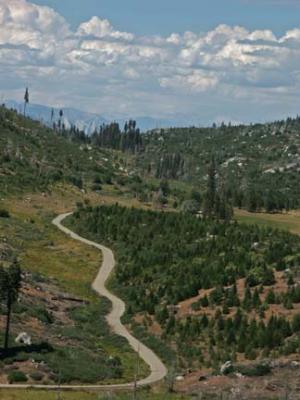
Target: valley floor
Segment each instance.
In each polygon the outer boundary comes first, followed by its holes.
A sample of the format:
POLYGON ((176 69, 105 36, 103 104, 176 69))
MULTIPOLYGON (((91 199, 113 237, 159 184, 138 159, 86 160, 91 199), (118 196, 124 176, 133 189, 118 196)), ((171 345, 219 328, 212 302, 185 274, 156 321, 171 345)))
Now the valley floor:
MULTIPOLYGON (((115 357, 119 357, 123 367, 123 378, 111 379, 104 383, 121 383, 133 381, 136 367, 136 354, 130 347, 117 336, 109 333, 104 317, 108 313, 109 307, 108 303, 98 300, 98 296, 91 290, 91 285, 101 265, 101 252, 69 238, 63 233, 58 231, 51 223, 55 214, 72 210, 76 208, 76 202, 83 201, 88 198, 91 203, 99 201, 99 197, 94 194, 86 196, 78 190, 68 187, 58 186, 51 192, 42 194, 38 193, 27 194, 18 198, 0 199, 0 207, 8 210, 11 218, 0 218, 0 251, 6 251, 6 246, 14 250, 20 260, 22 269, 28 272, 28 277, 21 293, 22 303, 25 302, 25 306, 14 314, 12 321, 12 332, 14 337, 26 329, 35 341, 47 340, 59 348, 67 344, 66 352, 72 357, 84 357, 84 363, 91 357, 89 364, 92 367, 92 358, 105 353, 115 357), (64 297, 77 298, 83 301, 77 311, 74 307, 76 302, 61 301, 53 300, 54 297, 64 297), (99 321, 100 327, 93 323, 95 316, 91 319, 91 313, 96 312, 102 315, 103 321, 99 321), (76 355, 71 349, 79 345, 84 352, 76 355), (101 346, 99 348, 99 338, 102 334, 101 346), (45 321, 49 317, 54 321, 45 321), (74 320, 70 319, 73 314, 74 320)), ((9 368, 17 367, 18 361, 11 360, 12 365, 6 366, 0 362, 0 383, 7 383, 7 375, 9 368)), ((51 356, 54 366, 61 365, 62 372, 69 369, 68 362, 62 364, 58 359, 65 356, 60 351, 51 356)), ((148 367, 141 361, 140 366, 140 376, 147 376, 148 367)), ((112 201, 113 197, 109 195, 100 201, 112 201)), ((3 326, 0 315, 0 332, 3 326)), ((76 382, 81 383, 76 377, 77 372, 74 376, 76 382)), ((82 381, 92 378, 87 376, 82 381)), ((0 340, 0 346, 2 339, 2 334, 0 340)))
POLYGON ((300 235, 300 211, 291 211, 287 213, 276 213, 272 214, 262 213, 251 213, 244 210, 239 209, 235 209, 234 214, 237 221, 241 223, 262 225, 269 226, 273 228, 276 228, 290 231, 292 233, 300 235))
MULTIPOLYGON (((23 198, 5 200, 1 201, 1 205, 9 210, 12 216, 9 222, 0 220, 1 234, 2 238, 15 237, 13 246, 20 248, 20 256, 24 266, 34 272, 47 276, 57 282, 63 290, 87 300, 93 302, 96 298, 89 288, 90 283, 93 279, 99 266, 99 253, 93 249, 88 249, 80 243, 75 243, 61 234, 57 234, 55 228, 50 223, 54 214, 69 211, 76 207, 76 202, 88 200, 93 204, 102 203, 111 204, 117 201, 121 204, 129 206, 135 205, 141 207, 140 203, 133 199, 119 198, 109 194, 100 197, 94 194, 90 196, 84 195, 76 190, 66 190, 62 187, 49 194, 36 194, 28 195, 23 198)), ((245 392, 249 389, 249 400, 250 398, 250 391, 256 384, 267 389, 262 398, 257 394, 257 399, 280 399, 274 393, 284 396, 287 390, 283 383, 279 383, 280 372, 284 372, 288 379, 295 378, 293 384, 297 384, 298 377, 291 368, 282 370, 278 369, 278 374, 268 380, 257 380, 233 381, 227 378, 222 381, 203 382, 199 387, 199 372, 183 385, 178 384, 177 389, 183 393, 190 391, 195 383, 197 393, 200 387, 206 392, 205 386, 211 386, 209 392, 212 397, 202 397, 212 399, 227 386, 229 394, 234 386, 242 387, 245 392)), ((291 212, 287 214, 268 214, 258 213, 252 214, 242 210, 235 210, 236 219, 241 223, 265 225, 288 230, 293 233, 300 234, 300 212, 291 212)), ((59 398, 56 392, 26 390, 24 391, 0 390, 0 400, 54 400, 59 398)), ((61 398, 65 400, 100 400, 104 399, 127 400, 132 399, 132 394, 105 394, 64 392, 61 398)), ((187 395, 158 394, 142 392, 139 398, 145 400, 185 400, 191 398, 187 395)), ((127 368, 125 375, 126 379, 131 378, 134 370, 135 354, 130 352, 122 355, 127 368)), ((117 349, 112 349, 113 353, 117 349)))

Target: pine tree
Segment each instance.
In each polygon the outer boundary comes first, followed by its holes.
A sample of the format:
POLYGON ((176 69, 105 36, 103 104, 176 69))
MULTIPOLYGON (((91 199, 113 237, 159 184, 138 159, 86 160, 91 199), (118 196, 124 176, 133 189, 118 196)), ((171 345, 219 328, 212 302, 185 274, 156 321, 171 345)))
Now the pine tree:
POLYGON ((258 309, 261 304, 259 293, 257 288, 256 288, 253 295, 252 299, 252 303, 254 308, 258 309))
POLYGON ((300 314, 296 314, 293 318, 292 325, 292 329, 294 333, 298 333, 300 330, 300 314))
POLYGON ((7 352, 9 343, 10 328, 11 314, 13 304, 17 301, 19 292, 21 285, 21 272, 20 267, 17 261, 14 261, 8 268, 0 267, 0 300, 6 304, 6 323, 4 345, 4 351, 7 352))
POLYGON ((59 129, 61 129, 62 125, 63 112, 62 108, 59 112, 59 116, 58 125, 59 129))
POLYGON ((243 302, 243 308, 248 311, 250 311, 252 303, 252 297, 251 292, 249 287, 247 286, 246 290, 245 291, 243 302))
POLYGON ((26 109, 27 105, 29 102, 29 92, 28 88, 26 88, 24 98, 24 116, 26 116, 26 109))
POLYGON ((209 320, 206 314, 204 314, 201 319, 201 325, 204 329, 205 328, 208 326, 209 322, 209 320))
POLYGON ((217 188, 216 177, 216 167, 214 159, 212 159, 208 171, 207 188, 205 196, 204 213, 205 216, 209 218, 213 217, 215 209, 216 203, 216 192, 217 188))
POLYGON ((228 306, 227 303, 225 303, 222 310, 222 313, 225 315, 229 314, 229 310, 230 311, 228 306))
POLYGON ((202 299, 201 297, 200 303, 201 301, 201 306, 204 307, 208 307, 209 303, 207 296, 206 294, 202 299))
POLYGON ((267 300, 265 300, 267 304, 276 304, 276 297, 274 292, 272 288, 267 294, 266 299, 267 300))

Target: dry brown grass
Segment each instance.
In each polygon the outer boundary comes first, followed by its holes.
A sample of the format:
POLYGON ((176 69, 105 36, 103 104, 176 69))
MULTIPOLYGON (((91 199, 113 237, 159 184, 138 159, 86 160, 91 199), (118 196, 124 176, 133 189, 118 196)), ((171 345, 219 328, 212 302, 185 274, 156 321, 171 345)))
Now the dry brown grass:
POLYGON ((300 211, 292 211, 288 213, 269 214, 263 213, 250 213, 244 210, 235 209, 234 214, 238 222, 250 224, 266 225, 271 227, 290 231, 292 233, 296 234, 300 234, 300 211))

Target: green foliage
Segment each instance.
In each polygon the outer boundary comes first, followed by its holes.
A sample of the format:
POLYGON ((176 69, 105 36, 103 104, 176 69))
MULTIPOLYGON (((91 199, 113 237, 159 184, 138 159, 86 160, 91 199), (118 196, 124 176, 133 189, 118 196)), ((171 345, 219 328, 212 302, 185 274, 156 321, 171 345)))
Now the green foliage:
POLYGON ((133 325, 132 328, 133 334, 138 338, 146 345, 152 349, 166 364, 167 365, 171 365, 173 364, 175 359, 176 359, 176 353, 171 347, 164 343, 155 336, 150 334, 141 326, 133 325))
POLYGON ((35 371, 30 374, 30 378, 35 381, 38 382, 42 381, 42 380, 44 376, 44 374, 40 372, 36 371, 35 371))
MULTIPOLYGON (((152 314, 161 325, 165 342, 177 343, 178 356, 186 359, 187 365, 201 361, 201 352, 210 349, 210 362, 214 365, 227 360, 228 354, 244 353, 246 358, 253 360, 259 357, 263 351, 269 351, 284 348, 285 342, 298 328, 298 321, 294 321, 293 328, 288 320, 282 317, 271 316, 267 321, 264 315, 267 305, 263 303, 262 292, 264 286, 272 285, 275 279, 273 270, 280 261, 300 253, 300 241, 297 236, 263 227, 238 225, 234 223, 219 223, 212 219, 198 219, 189 214, 145 211, 116 206, 82 207, 70 218, 69 223, 79 233, 96 241, 108 244, 116 250, 117 265, 115 281, 118 292, 126 301, 129 306, 130 314, 141 312, 152 314), (204 313, 206 308, 215 309, 213 315, 191 316, 179 320, 166 307, 197 295, 201 289, 211 289, 208 296, 202 297, 191 307, 204 313), (237 280, 241 278, 246 278, 244 298, 240 300, 237 289, 237 280), (275 242, 280 248, 280 258, 275 261, 271 252, 275 242), (250 319, 249 314, 254 309, 259 319, 250 319), (236 307, 236 313, 232 316, 231 307, 236 307), (259 253, 256 247, 255 243, 259 243, 259 253), (186 348, 182 343, 190 343, 186 348), (197 360, 193 354, 199 354, 197 360)), ((269 292, 266 302, 278 301, 282 304, 285 298, 292 303, 300 300, 300 287, 294 285, 278 299, 269 292)))
POLYGON ((182 203, 181 208, 182 212, 186 213, 195 214, 199 211, 200 207, 199 203, 197 201, 193 200, 187 200, 182 203))
MULTIPOLYGON (((218 288, 222 293, 213 292, 210 297, 210 301, 215 304, 220 304, 224 295, 221 287, 234 284, 237 278, 247 277, 250 286, 261 284, 268 285, 275 281, 271 266, 267 264, 273 241, 285 243, 281 256, 286 256, 292 252, 300 251, 299 239, 290 234, 256 226, 247 226, 232 224, 220 224, 216 222, 198 219, 188 214, 162 213, 124 208, 117 206, 108 207, 102 206, 93 209, 88 207, 78 210, 72 218, 72 225, 83 234, 92 237, 98 241, 112 244, 117 250, 118 267, 116 277, 135 311, 147 311, 153 314, 156 306, 165 301, 169 304, 176 304, 180 301, 198 294, 199 289, 218 288), (260 256, 262 260, 258 264, 256 252, 252 245, 258 241, 264 245, 260 256)), ((227 293, 229 305, 237 303, 236 293, 227 293)))
MULTIPOLYGON (((141 150, 142 146, 142 137, 139 129, 136 125, 136 121, 132 120, 127 121, 125 124, 123 133, 118 123, 114 122, 107 125, 103 124, 100 128, 99 132, 95 131, 91 137, 91 142, 96 145, 100 147, 104 147, 124 151, 136 152, 141 150)), ((86 135, 83 140, 88 141, 89 139, 86 135)))
POLYGON ((239 365, 234 367, 235 371, 240 373, 245 376, 254 377, 264 376, 269 374, 271 372, 271 368, 269 364, 264 363, 260 363, 256 364, 247 366, 245 365, 239 365))
POLYGON ((8 211, 4 209, 0 209, 0 218, 10 218, 10 215, 8 211))
MULTIPOLYGON (((298 183, 298 165, 300 142, 299 137, 300 117, 296 118, 265 124, 257 124, 233 126, 224 124, 220 127, 204 128, 176 128, 156 130, 144 135, 143 140, 144 151, 140 153, 137 162, 138 167, 145 172, 149 172, 158 178, 178 179, 196 184, 202 194, 207 193, 207 185, 211 179, 207 179, 207 170, 213 157, 219 173, 218 179, 223 179, 226 197, 237 207, 243 207, 251 211, 264 209, 270 212, 300 207, 300 187, 298 183)), ((212 205, 215 199, 210 198, 206 205, 210 207, 208 203, 212 205)))
POLYGON ((48 191, 52 185, 61 182, 69 183, 82 190, 92 180, 91 175, 95 174, 97 178, 97 185, 101 181, 112 181, 115 172, 110 151, 90 143, 91 140, 77 132, 71 131, 53 130, 45 127, 40 124, 22 116, 1 106, 0 111, 0 146, 1 150, 0 161, 0 192, 5 193, 15 193, 27 191, 48 191))
POLYGON ((37 319, 46 324, 51 324, 54 322, 54 318, 52 314, 44 307, 41 306, 35 307, 33 305, 29 311, 29 314, 33 317, 37 318, 37 319))
POLYGON ((15 383, 22 383, 27 382, 28 378, 27 377, 23 372, 19 371, 11 371, 8 375, 8 380, 10 384, 15 383))
POLYGON ((55 372, 56 376, 55 378, 56 382, 68 383, 74 381, 80 381, 88 383, 95 383, 101 380, 119 378, 122 376, 122 367, 113 368, 109 367, 108 360, 105 360, 102 355, 96 352, 92 354, 81 348, 69 347, 57 348, 55 352, 48 354, 46 358, 47 362, 51 369, 55 372))
POLYGON ((10 330, 10 323, 12 308, 13 304, 17 301, 19 293, 21 286, 21 281, 22 279, 20 266, 16 260, 7 267, 0 266, 0 302, 4 302, 6 306, 6 325, 5 332, 4 349, 5 353, 8 349, 10 330))
POLYGON ((293 318, 292 325, 293 332, 296 333, 300 332, 300 314, 296 314, 293 318))

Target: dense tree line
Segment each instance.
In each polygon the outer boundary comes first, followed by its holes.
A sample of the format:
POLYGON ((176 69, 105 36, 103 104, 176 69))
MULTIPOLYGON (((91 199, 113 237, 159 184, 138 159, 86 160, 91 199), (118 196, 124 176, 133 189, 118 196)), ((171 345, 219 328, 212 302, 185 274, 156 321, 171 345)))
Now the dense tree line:
POLYGON ((127 121, 125 124, 123 133, 121 130, 118 123, 112 123, 108 125, 101 125, 99 132, 94 132, 91 138, 91 142, 101 147, 107 147, 112 148, 118 150, 125 151, 138 152, 142 147, 142 137, 139 129, 136 125, 136 121, 132 120, 127 121))
POLYGON ((217 180, 217 171, 214 159, 213 159, 209 167, 207 177, 207 187, 205 195, 204 210, 204 216, 210 218, 214 217, 218 219, 225 220, 229 221, 233 216, 233 212, 229 197, 225 191, 224 182, 221 181, 220 176, 217 180))
POLYGON ((60 118, 57 123, 53 123, 53 128, 57 133, 78 143, 89 144, 103 148, 108 148, 123 151, 123 152, 128 151, 134 153, 140 152, 143 147, 143 142, 141 133, 134 120, 130 120, 126 122, 123 131, 121 129, 117 122, 113 122, 109 124, 103 124, 94 131, 92 135, 88 135, 83 131, 72 125, 68 130, 60 118))
POLYGON ((137 309, 143 309, 148 302, 151 310, 164 299, 169 304, 175 304, 198 293, 199 289, 205 289, 233 284, 239 278, 246 278, 250 287, 273 283, 273 269, 282 270, 300 262, 299 248, 299 239, 294 235, 264 227, 238 225, 234 223, 220 223, 210 220, 200 220, 191 215, 170 213, 164 213, 124 208, 117 205, 110 207, 83 208, 74 214, 73 221, 77 228, 101 241, 112 243, 118 248, 119 264, 117 275, 119 282, 128 288, 129 293, 133 282, 140 293, 132 293, 137 309), (254 247, 259 242, 259 251, 254 247))

